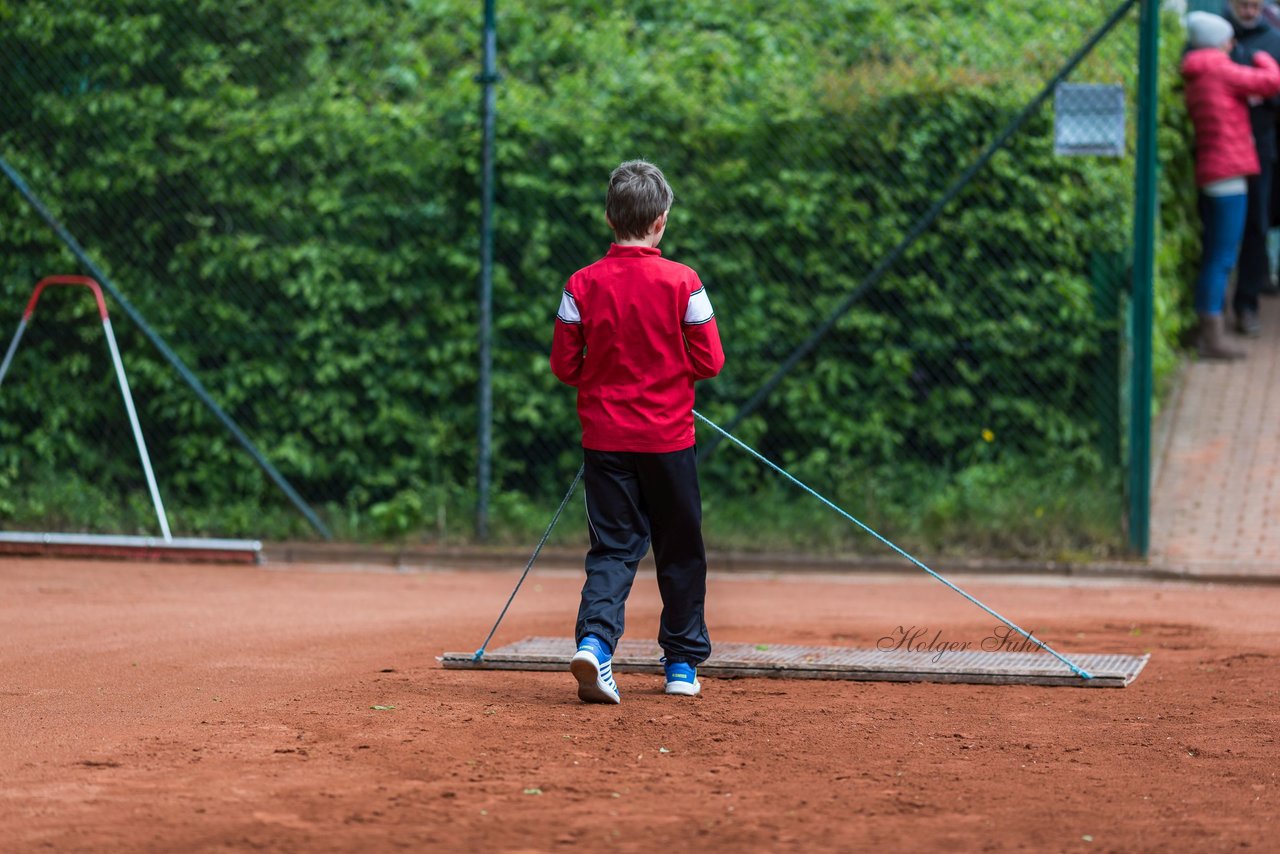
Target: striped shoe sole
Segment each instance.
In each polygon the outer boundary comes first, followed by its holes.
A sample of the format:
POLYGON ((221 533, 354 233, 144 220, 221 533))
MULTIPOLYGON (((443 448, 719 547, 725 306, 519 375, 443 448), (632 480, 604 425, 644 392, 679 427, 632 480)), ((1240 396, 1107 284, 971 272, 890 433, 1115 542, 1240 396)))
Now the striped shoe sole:
POLYGON ((612 673, 610 660, 601 664, 593 653, 583 650, 576 653, 571 661, 570 669, 578 683, 578 698, 585 702, 620 704, 620 697, 612 673))

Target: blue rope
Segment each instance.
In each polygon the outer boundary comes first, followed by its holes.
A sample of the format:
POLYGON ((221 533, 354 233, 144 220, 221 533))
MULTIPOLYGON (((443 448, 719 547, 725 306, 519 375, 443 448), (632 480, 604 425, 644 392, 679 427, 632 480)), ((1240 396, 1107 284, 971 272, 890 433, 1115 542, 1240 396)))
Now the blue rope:
POLYGON ((1070 668, 1072 672, 1084 679, 1092 679, 1090 674, 1021 628, 945 578, 859 520, 848 513, 743 442, 695 410, 694 415, 726 438, 845 518, 861 528, 900 555, 966 599, 1040 647, 1070 668))
POLYGON ((572 483, 528 561, 522 575, 516 584, 507 602, 490 632, 478 650, 474 653, 473 662, 479 662, 482 658, 488 645, 512 603, 515 597, 537 558, 582 478, 584 473, 584 465, 580 467, 572 483))

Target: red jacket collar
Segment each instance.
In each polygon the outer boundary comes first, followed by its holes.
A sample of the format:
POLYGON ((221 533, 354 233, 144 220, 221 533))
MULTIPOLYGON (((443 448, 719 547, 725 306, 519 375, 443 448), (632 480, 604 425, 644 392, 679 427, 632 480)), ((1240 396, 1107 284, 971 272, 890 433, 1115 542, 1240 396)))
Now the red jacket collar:
POLYGON ((615 243, 611 245, 606 257, 617 258, 661 257, 661 252, 657 247, 637 246, 628 245, 624 246, 615 243))

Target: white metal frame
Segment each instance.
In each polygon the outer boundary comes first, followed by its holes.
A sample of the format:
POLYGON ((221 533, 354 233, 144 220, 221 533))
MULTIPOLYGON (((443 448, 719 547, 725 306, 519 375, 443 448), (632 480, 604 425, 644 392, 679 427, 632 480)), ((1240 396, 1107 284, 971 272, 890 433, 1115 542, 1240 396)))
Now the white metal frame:
POLYGON ((131 393, 100 285, 93 279, 81 276, 53 276, 42 279, 37 283, 0 367, 0 387, 3 382, 44 288, 50 285, 77 285, 89 288, 95 297, 114 368, 162 535, 160 541, 150 537, 74 534, 0 532, 0 542, 50 546, 99 546, 107 548, 176 549, 242 551, 260 552, 262 545, 258 541, 218 539, 176 539, 172 536, 131 393))

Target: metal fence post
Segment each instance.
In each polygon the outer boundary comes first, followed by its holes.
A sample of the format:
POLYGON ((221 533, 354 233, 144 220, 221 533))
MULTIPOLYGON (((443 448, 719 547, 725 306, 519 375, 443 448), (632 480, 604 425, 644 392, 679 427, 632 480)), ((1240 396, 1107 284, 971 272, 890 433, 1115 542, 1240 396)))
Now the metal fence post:
POLYGON ((482 203, 478 346, 479 368, 476 535, 479 541, 487 540, 491 471, 492 411, 491 350, 493 241, 492 222, 494 191, 495 84, 499 78, 496 72, 496 0, 484 0, 483 72, 477 79, 483 84, 482 107, 482 203))
POLYGON ((1137 144, 1135 174, 1132 363, 1128 482, 1128 530, 1130 547, 1144 558, 1149 551, 1151 441, 1153 285, 1155 237, 1157 158, 1156 136, 1157 124, 1159 22, 1160 6, 1157 0, 1141 0, 1140 12, 1137 144))

